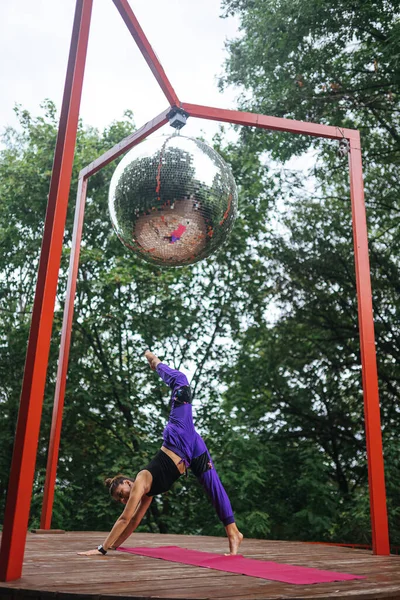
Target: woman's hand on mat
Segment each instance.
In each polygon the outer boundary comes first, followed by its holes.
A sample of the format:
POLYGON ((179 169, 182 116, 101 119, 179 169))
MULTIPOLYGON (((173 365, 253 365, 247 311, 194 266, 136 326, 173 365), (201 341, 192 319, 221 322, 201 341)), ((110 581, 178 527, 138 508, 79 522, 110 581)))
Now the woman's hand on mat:
POLYGON ((95 549, 94 550, 90 550, 85 552, 80 552, 76 553, 79 555, 86 556, 103 556, 103 555, 99 550, 95 549))

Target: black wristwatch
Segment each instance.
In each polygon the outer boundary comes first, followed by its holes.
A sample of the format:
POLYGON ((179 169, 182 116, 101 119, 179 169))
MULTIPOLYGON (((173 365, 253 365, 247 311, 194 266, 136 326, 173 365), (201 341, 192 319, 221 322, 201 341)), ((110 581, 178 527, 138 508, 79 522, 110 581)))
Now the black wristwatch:
POLYGON ((97 549, 101 554, 105 555, 107 554, 107 550, 104 549, 102 545, 99 545, 97 548, 97 549))

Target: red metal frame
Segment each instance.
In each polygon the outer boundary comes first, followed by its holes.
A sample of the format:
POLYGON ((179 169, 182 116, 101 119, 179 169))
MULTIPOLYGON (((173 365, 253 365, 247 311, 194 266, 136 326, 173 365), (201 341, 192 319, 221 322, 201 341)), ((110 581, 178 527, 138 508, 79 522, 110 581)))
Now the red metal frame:
POLYGON ((350 187, 352 208, 353 230, 360 338, 362 365, 362 376, 364 395, 364 406, 370 499, 370 506, 372 530, 372 542, 374 553, 379 554, 389 554, 388 520, 387 516, 383 453, 380 413, 378 382, 371 287, 367 227, 362 170, 361 144, 359 131, 350 141, 349 165, 350 169, 350 187))
MULTIPOLYGON (((351 195, 362 366, 373 544, 373 553, 381 555, 389 555, 389 543, 376 358, 365 206, 364 201, 360 138, 358 131, 280 118, 189 104, 180 102, 153 50, 126 0, 113 0, 127 26, 170 104, 169 108, 82 170, 80 174, 65 308, 45 488, 41 527, 46 529, 50 528, 59 445, 74 303, 88 177, 100 169, 166 123, 169 110, 174 107, 181 108, 194 117, 339 140, 346 139, 350 145, 349 158, 351 195)), ((0 556, 0 581, 17 580, 21 575, 31 499, 36 456, 57 284, 76 136, 92 6, 92 0, 77 0, 68 66, 51 182, 26 361, 7 500, 0 556)))
POLYGON ((70 185, 87 48, 92 6, 92 0, 77 0, 61 115, 52 173, 39 268, 25 367, 6 505, 0 557, 0 580, 5 581, 17 579, 21 576, 22 566, 31 499, 45 383, 47 370, 54 309, 70 185))
POLYGON ((69 275, 68 279, 59 357, 53 412, 48 455, 41 520, 41 529, 50 529, 55 487, 57 465, 60 440, 67 370, 72 326, 73 310, 78 268, 87 188, 87 179, 80 178, 78 184, 77 198, 70 261, 69 275))
POLYGON ((303 134, 316 137, 321 137, 340 140, 343 139, 350 139, 357 136, 356 130, 342 128, 276 117, 252 113, 248 113, 232 110, 222 109, 186 103, 182 103, 181 108, 194 117, 217 121, 256 127, 264 129, 288 132, 298 134, 303 134))
POLYGON ((179 100, 166 75, 161 64, 158 59, 139 24, 127 0, 112 0, 120 13, 130 32, 161 88, 171 106, 179 105, 179 100))

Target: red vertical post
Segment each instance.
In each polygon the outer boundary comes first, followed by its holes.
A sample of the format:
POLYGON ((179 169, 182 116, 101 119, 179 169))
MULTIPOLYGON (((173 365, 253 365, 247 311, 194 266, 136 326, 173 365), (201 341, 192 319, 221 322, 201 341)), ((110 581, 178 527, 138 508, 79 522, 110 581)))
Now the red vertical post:
POLYGON ((0 557, 0 581, 10 581, 21 577, 31 500, 45 384, 46 378, 54 309, 70 185, 87 48, 92 6, 92 0, 77 0, 60 121, 53 166, 39 267, 25 367, 6 505, 0 557))
POLYGON ((350 153, 349 157, 354 246, 361 354, 367 453, 372 531, 373 554, 386 555, 390 554, 384 469, 381 426, 375 341, 367 231, 367 225, 364 198, 360 136, 358 132, 350 140, 350 153))
POLYGON ((51 523, 60 440, 68 363, 70 346, 76 284, 79 264, 80 247, 82 234, 87 186, 87 179, 79 178, 72 243, 66 298, 64 310, 57 376, 50 437, 46 471, 46 475, 40 527, 44 529, 50 529, 51 523))
POLYGON ((42 529, 50 529, 51 523, 61 431, 69 354, 74 307, 74 302, 79 263, 80 247, 82 235, 87 188, 88 177, 106 165, 124 152, 138 143, 167 122, 166 114, 171 110, 167 109, 138 130, 128 136, 81 171, 79 179, 72 242, 66 298, 63 321, 53 412, 46 472, 45 486, 40 525, 42 529))

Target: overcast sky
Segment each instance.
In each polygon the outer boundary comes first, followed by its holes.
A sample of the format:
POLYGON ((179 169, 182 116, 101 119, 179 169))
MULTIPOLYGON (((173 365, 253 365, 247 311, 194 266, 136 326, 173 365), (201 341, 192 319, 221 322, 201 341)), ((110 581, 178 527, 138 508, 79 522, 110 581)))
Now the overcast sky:
MULTIPOLYGON (((0 131, 7 125, 16 125, 13 108, 16 102, 37 116, 39 105, 46 98, 52 99, 59 109, 61 104, 75 5, 75 0, 0 0, 0 131)), ((224 41, 238 35, 238 22, 235 18, 221 19, 220 0, 130 0, 130 4, 179 97, 183 101, 225 108, 235 108, 235 90, 220 93, 217 87, 217 77, 222 73, 225 54, 224 41)), ((168 103, 111 0, 94 0, 88 51, 80 114, 86 124, 102 128, 115 119, 121 118, 125 109, 131 109, 135 116, 135 122, 138 128, 166 108, 168 103)), ((209 140, 218 127, 216 123, 191 118, 184 131, 185 135, 196 135, 203 133, 209 140)))

